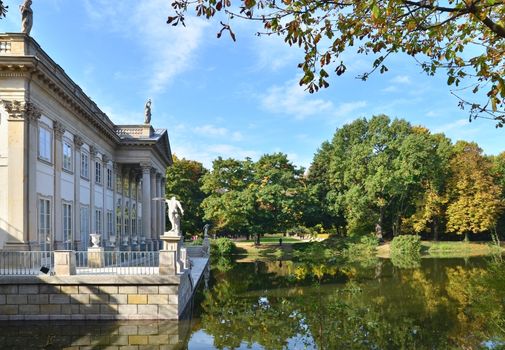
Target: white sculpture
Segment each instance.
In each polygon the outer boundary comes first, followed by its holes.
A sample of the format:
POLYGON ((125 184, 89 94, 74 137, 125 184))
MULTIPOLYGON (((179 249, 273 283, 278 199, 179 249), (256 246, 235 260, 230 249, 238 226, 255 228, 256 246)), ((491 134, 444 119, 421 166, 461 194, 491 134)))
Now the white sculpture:
POLYGON ((100 242, 101 234, 93 233, 91 234, 90 235, 92 244, 93 244, 92 248, 99 248, 100 246, 100 242))
POLYGON ((28 34, 29 36, 31 31, 33 23, 33 12, 31 8, 32 0, 25 0, 23 4, 23 5, 20 6, 20 10, 22 18, 22 33, 28 34))
POLYGON ((179 201, 173 195, 170 200, 165 200, 167 207, 169 220, 171 224, 171 230, 168 232, 174 233, 179 236, 182 235, 181 227, 180 224, 181 220, 181 216, 185 214, 179 201))
POLYGON ((206 223, 208 224, 205 224, 203 228, 204 232, 204 238, 207 237, 208 237, 208 230, 210 226, 210 224, 206 223))
POLYGON ((145 124, 150 124, 151 118, 151 106, 152 104, 151 99, 148 99, 148 100, 145 105, 145 124))

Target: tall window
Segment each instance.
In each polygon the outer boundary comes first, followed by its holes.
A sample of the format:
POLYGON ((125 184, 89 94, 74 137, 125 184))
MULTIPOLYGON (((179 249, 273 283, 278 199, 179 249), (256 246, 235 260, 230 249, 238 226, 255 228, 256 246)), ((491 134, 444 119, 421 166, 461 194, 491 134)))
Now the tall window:
POLYGON ((95 223, 94 232, 97 233, 101 234, 102 232, 102 221, 103 223, 102 214, 102 210, 97 208, 95 210, 95 223))
POLYGON ((70 204, 63 203, 63 240, 66 249, 71 249, 72 245, 72 205, 70 204))
POLYGON ((108 168, 107 169, 107 188, 109 189, 113 189, 112 184, 113 186, 113 174, 112 169, 108 168))
POLYGON ((90 235, 89 218, 89 207, 87 206, 81 206, 80 211, 80 219, 81 223, 80 227, 81 231, 81 241, 84 246, 87 248, 90 235))
POLYGON ((47 128, 43 126, 39 126, 38 153, 38 157, 43 160, 50 162, 52 161, 52 132, 47 128))
POLYGON ((116 174, 116 192, 121 193, 122 188, 121 181, 121 176, 118 174, 116 174))
POLYGON ((107 212, 107 231, 108 237, 110 237, 114 235, 114 234, 113 212, 109 210, 107 212))
POLYGON ((42 249, 46 250, 48 249, 47 245, 49 241, 51 232, 51 203, 49 199, 39 199, 38 213, 39 218, 38 227, 38 234, 39 242, 44 248, 42 249))
POLYGON ((121 199, 119 199, 117 200, 116 211, 116 232, 117 236, 120 236, 122 231, 122 214, 121 199))
POLYGON ((95 161, 95 183, 100 184, 102 183, 102 165, 100 161, 95 161))
POLYGON ((64 140, 63 145, 63 169, 70 171, 73 171, 73 151, 72 147, 70 143, 64 140))
POLYGON ((81 176, 86 179, 89 179, 89 157, 88 153, 82 152, 81 155, 81 176))

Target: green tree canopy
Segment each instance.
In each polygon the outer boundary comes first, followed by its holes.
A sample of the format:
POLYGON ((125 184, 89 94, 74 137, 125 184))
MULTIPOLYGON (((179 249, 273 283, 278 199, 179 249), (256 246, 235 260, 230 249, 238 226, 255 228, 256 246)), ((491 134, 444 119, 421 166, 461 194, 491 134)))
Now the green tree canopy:
POLYGON ((451 169, 452 175, 449 181, 449 190, 450 201, 447 210, 447 231, 459 234, 464 234, 467 240, 469 233, 479 233, 489 230, 494 227, 503 204, 501 200, 501 191, 491 174, 491 162, 482 155, 482 151, 477 144, 463 141, 458 141, 455 146, 455 153, 451 161, 451 169))
POLYGON ((203 222, 203 211, 200 207, 205 195, 200 188, 201 184, 201 178, 208 172, 201 163, 192 160, 180 159, 175 155, 173 155, 173 165, 166 170, 166 195, 168 199, 172 196, 177 197, 184 207, 185 211, 184 219, 181 221, 183 232, 193 234, 202 232, 203 222))
POLYGON ((287 44, 301 47, 305 55, 299 67, 304 73, 300 81, 311 92, 328 86, 329 68, 339 76, 347 70, 341 54, 349 50, 374 57, 374 61, 369 71, 359 76, 365 81, 371 73, 377 70, 382 73, 387 71, 387 57, 393 54, 405 53, 421 64, 422 69, 431 75, 441 68, 446 69, 449 84, 459 88, 463 81, 474 94, 483 89, 484 93, 473 102, 468 102, 460 96, 460 107, 470 107, 471 117, 481 116, 495 118, 501 127, 505 121, 505 28, 503 20, 505 16, 505 2, 496 0, 459 0, 441 1, 393 0, 386 1, 376 0, 363 1, 351 0, 336 1, 316 0, 242 0, 233 2, 229 0, 175 0, 172 4, 175 14, 168 17, 167 23, 174 25, 183 24, 185 13, 193 9, 198 16, 212 17, 222 11, 229 17, 222 21, 218 37, 227 31, 235 41, 229 18, 238 18, 263 21, 264 30, 261 34, 281 36, 287 44))

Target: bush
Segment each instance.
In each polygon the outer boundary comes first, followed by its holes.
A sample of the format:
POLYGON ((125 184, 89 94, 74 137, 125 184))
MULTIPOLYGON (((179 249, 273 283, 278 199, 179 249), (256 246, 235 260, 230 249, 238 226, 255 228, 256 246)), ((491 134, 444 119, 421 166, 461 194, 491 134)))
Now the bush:
POLYGON ((186 245, 191 246, 199 246, 203 244, 203 240, 202 238, 198 238, 198 239, 185 242, 186 245))
POLYGON ((420 252, 421 248, 421 240, 419 236, 415 235, 402 235, 394 238, 391 244, 390 250, 391 256, 391 260, 394 266, 401 268, 417 268, 420 266, 421 258, 420 252))
POLYGON ((296 236, 305 238, 306 237, 312 237, 314 234, 315 233, 308 228, 304 226, 297 226, 287 230, 286 233, 290 236, 296 236))
POLYGON ((236 247, 236 246, 232 240, 228 238, 217 238, 219 239, 212 240, 211 243, 211 252, 217 255, 221 256, 230 255, 235 251, 236 247))
POLYGON ((390 248, 391 254, 413 255, 419 253, 421 249, 421 240, 419 236, 415 235, 403 235, 395 237, 392 241, 390 248))

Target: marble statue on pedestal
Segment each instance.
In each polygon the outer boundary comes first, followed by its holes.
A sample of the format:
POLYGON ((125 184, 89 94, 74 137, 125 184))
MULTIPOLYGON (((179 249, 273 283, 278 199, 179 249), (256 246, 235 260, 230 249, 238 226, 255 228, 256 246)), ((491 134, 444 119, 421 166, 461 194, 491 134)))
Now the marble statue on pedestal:
POLYGON ((33 23, 33 12, 31 8, 32 0, 25 0, 23 4, 23 5, 20 6, 20 10, 22 18, 22 33, 28 34, 29 36, 31 31, 33 23))
POLYGON ((151 120, 151 106, 152 104, 151 99, 148 99, 148 100, 145 105, 145 111, 144 109, 145 115, 145 119, 144 123, 146 124, 150 124, 151 120))
POLYGON ((181 225, 180 227, 181 216, 184 215, 184 211, 179 201, 173 196, 169 200, 165 200, 167 207, 169 220, 171 224, 171 228, 170 233, 174 233, 179 236, 182 235, 181 225))

